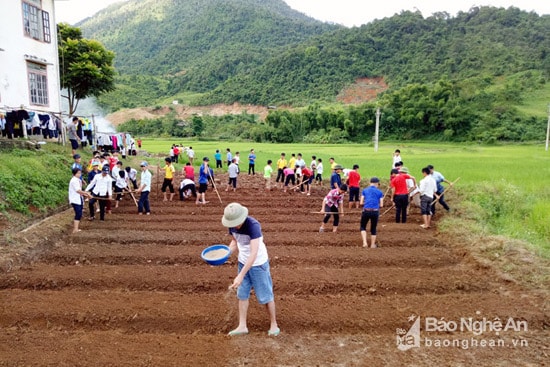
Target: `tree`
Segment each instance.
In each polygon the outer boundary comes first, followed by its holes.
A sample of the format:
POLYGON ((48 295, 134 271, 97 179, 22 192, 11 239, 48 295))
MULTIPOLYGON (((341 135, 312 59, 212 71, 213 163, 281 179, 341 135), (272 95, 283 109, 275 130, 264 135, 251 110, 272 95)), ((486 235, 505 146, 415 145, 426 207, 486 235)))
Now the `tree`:
POLYGON ((114 84, 115 69, 113 65, 114 53, 106 49, 100 42, 83 38, 80 29, 60 22, 57 29, 58 33, 58 39, 60 74, 60 80, 61 88, 67 90, 67 95, 63 95, 62 98, 67 98, 69 106, 69 114, 72 115, 76 110, 81 99, 92 96, 97 97, 104 93, 115 89, 114 84))

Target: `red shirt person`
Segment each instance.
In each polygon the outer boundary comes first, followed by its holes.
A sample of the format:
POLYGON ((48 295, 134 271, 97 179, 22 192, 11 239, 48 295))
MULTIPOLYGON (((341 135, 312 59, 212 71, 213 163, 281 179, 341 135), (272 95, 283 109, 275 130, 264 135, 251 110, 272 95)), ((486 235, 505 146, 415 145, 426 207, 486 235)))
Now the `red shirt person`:
POLYGON ((360 165, 354 164, 352 170, 348 173, 348 177, 347 182, 349 189, 349 208, 351 209, 354 201, 356 208, 359 208, 360 198, 360 183, 361 177, 358 171, 360 165))
POLYGON ((413 179, 408 173, 408 169, 403 166, 399 172, 396 168, 391 170, 391 182, 390 180, 392 191, 391 198, 396 208, 396 218, 395 216, 396 223, 406 223, 407 215, 407 207, 409 203, 409 196, 407 184, 406 179, 413 179))

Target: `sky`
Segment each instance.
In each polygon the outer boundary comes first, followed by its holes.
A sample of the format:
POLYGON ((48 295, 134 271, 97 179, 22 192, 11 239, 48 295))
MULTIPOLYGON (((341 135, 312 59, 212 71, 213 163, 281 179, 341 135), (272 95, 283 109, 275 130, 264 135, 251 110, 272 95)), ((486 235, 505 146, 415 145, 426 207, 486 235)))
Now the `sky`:
MULTIPOLYGON (((379 1, 357 0, 284 0, 290 7, 318 20, 340 24, 350 27, 365 24, 375 19, 380 19, 391 16, 404 10, 420 10, 425 18, 436 12, 446 11, 453 16, 459 11, 468 11, 471 7, 487 5, 506 8, 513 6, 528 11, 535 11, 538 15, 550 14, 550 1, 546 0, 449 0, 445 1, 423 0, 391 0, 379 1)), ((81 20, 94 14, 107 6, 122 0, 55 0, 56 12, 56 21, 74 24, 81 20)))

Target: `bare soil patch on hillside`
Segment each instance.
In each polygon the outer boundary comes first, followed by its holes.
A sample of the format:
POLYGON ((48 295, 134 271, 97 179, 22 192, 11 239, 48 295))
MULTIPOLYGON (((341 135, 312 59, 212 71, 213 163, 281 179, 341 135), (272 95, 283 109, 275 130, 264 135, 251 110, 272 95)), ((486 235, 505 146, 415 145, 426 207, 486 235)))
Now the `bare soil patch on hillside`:
POLYGON ((337 100, 346 104, 361 104, 376 99, 379 94, 387 90, 388 86, 383 78, 358 78, 355 83, 342 90, 337 97, 337 100))
MULTIPOLYGON (((106 119, 116 126, 132 119, 155 119, 166 115, 171 112, 175 112, 177 117, 185 121, 195 115, 203 116, 201 115, 222 116, 228 114, 233 114, 235 115, 245 113, 256 115, 263 121, 268 114, 269 110, 268 106, 246 105, 235 103, 231 105, 219 104, 204 106, 194 106, 176 105, 156 107, 144 107, 129 109, 124 109, 113 113, 106 116, 106 119)), ((347 104, 358 104, 367 102, 376 99, 378 94, 388 89, 388 87, 383 77, 378 78, 358 78, 356 82, 342 90, 337 97, 337 101, 347 104)), ((274 106, 277 108, 284 109, 288 109, 288 106, 274 106)))
POLYGON ((33 246, 16 265, 0 272, 0 366, 83 366, 388 366, 432 366, 443 365, 510 366, 545 365, 548 360, 548 297, 544 290, 530 289, 500 275, 488 265, 477 262, 462 242, 441 238, 436 229, 422 230, 419 209, 413 209, 406 224, 393 223, 393 210, 383 216, 379 225, 380 249, 362 249, 358 228, 360 213, 354 208, 344 216, 338 234, 318 232, 322 216, 315 213, 328 189, 316 188, 310 197, 298 192, 264 191, 262 177, 240 174, 237 193, 220 191, 223 205, 212 190, 207 193, 208 204, 198 206, 192 201, 163 202, 161 194, 151 193, 152 216, 139 216, 132 200, 128 197, 103 221, 82 221, 82 232, 69 236, 72 211, 52 217, 21 235, 33 246), (241 202, 261 223, 270 258, 279 323, 282 331, 278 337, 267 337, 268 321, 264 311, 252 296, 249 312, 249 335, 229 338, 226 333, 237 325, 236 295, 226 289, 238 271, 235 256, 222 266, 212 267, 201 261, 200 253, 207 245, 230 242, 227 231, 220 222, 224 206, 233 201, 241 202), (528 330, 493 332, 427 331, 422 323, 420 345, 403 352, 397 348, 397 334, 412 327, 414 317, 451 321, 469 317, 478 320, 519 320, 528 323, 528 330), (424 343, 429 340, 468 340, 470 347, 429 346, 424 343), (504 343, 498 347, 479 346, 485 339, 504 343))
POLYGON ((189 106, 179 105, 163 106, 159 108, 147 107, 120 110, 106 116, 106 119, 116 126, 132 119, 140 120, 141 119, 155 119, 166 115, 171 112, 175 112, 177 117, 184 121, 196 115, 201 116, 205 115, 218 116, 222 116, 228 114, 239 114, 246 113, 256 115, 261 119, 264 120, 268 113, 268 107, 264 106, 248 105, 244 105, 237 103, 230 105, 219 104, 206 106, 189 106))

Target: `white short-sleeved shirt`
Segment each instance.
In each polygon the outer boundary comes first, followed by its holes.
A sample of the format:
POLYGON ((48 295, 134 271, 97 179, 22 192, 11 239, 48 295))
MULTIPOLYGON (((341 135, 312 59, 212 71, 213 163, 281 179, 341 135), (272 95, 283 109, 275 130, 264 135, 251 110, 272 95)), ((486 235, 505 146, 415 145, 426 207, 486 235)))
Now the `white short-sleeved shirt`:
POLYGON ((322 174, 323 172, 323 165, 322 163, 318 163, 317 166, 317 174, 322 174))
POLYGON ((152 178, 151 174, 149 170, 144 170, 146 171, 142 171, 141 175, 141 179, 140 184, 143 185, 144 185, 144 187, 142 191, 150 191, 151 189, 151 178, 152 178))
POLYGON ((68 196, 70 204, 74 204, 81 205, 83 204, 81 195, 77 192, 82 190, 82 183, 81 179, 77 178, 78 177, 73 176, 70 181, 69 185, 68 196))
POLYGON ((264 242, 260 223, 252 217, 247 217, 240 229, 232 228, 229 229, 230 234, 235 238, 239 252, 238 257, 238 261, 244 265, 247 261, 251 253, 250 243, 252 239, 259 239, 259 247, 257 256, 252 266, 258 266, 263 264, 268 261, 268 255, 265 243, 264 242))
POLYGON ((239 169, 236 163, 233 163, 228 166, 228 173, 230 178, 235 178, 238 176, 239 170, 239 169))
POLYGON ((421 195, 425 195, 433 199, 434 195, 434 194, 437 190, 437 188, 435 180, 429 175, 425 176, 420 182, 419 187, 420 193, 421 195))

